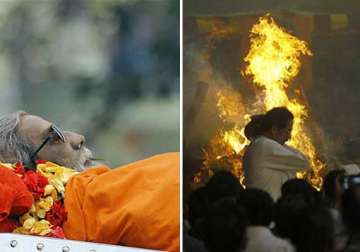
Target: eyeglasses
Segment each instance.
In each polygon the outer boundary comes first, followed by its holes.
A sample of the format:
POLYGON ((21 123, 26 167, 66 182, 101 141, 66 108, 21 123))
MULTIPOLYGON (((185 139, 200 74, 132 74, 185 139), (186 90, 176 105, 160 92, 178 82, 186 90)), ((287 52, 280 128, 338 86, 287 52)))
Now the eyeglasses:
POLYGON ((35 159, 37 155, 44 146, 51 140, 55 141, 56 140, 60 140, 61 142, 65 142, 65 137, 61 129, 54 124, 52 124, 49 131, 47 136, 43 142, 37 147, 35 151, 31 154, 30 159, 33 163, 34 165, 36 161, 35 159))

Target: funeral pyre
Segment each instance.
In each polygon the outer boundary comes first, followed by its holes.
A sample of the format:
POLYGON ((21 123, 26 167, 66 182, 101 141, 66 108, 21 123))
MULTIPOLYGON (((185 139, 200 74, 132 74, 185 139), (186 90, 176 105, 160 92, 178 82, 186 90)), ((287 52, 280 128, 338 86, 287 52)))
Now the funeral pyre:
POLYGON ((251 115, 263 113, 275 107, 285 106, 295 115, 291 140, 286 143, 307 155, 311 164, 311 170, 297 176, 306 179, 315 187, 319 188, 323 182, 319 173, 325 166, 318 158, 315 147, 311 138, 305 128, 305 122, 308 118, 308 110, 301 96, 301 92, 291 92, 291 99, 288 93, 292 82, 299 72, 301 65, 300 56, 312 56, 312 53, 305 42, 296 37, 277 25, 273 18, 267 15, 260 18, 258 22, 252 27, 250 34, 250 49, 244 60, 246 66, 241 73, 244 77, 248 77, 253 84, 257 86, 255 94, 257 102, 252 104, 245 104, 240 93, 229 87, 223 87, 216 92, 218 115, 225 126, 232 122, 233 126, 221 128, 211 140, 209 145, 204 151, 204 158, 202 170, 194 176, 194 183, 200 183, 204 176, 211 176, 213 170, 218 167, 230 169, 243 183, 244 179, 242 167, 242 158, 245 148, 249 143, 244 134, 244 127, 250 120, 251 115))

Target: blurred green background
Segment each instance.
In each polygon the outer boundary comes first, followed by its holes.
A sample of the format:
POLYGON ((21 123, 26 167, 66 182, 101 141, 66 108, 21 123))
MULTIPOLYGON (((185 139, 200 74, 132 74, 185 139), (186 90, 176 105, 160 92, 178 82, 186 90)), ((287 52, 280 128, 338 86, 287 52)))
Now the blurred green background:
POLYGON ((179 125, 180 121, 179 78, 179 0, 150 0, 144 1, 126 0, 0 0, 0 98, 1 114, 6 114, 21 110, 41 116, 57 124, 64 129, 76 131, 85 135, 88 147, 94 152, 94 156, 105 159, 105 163, 113 167, 143 158, 158 153, 170 151, 179 151, 179 125))

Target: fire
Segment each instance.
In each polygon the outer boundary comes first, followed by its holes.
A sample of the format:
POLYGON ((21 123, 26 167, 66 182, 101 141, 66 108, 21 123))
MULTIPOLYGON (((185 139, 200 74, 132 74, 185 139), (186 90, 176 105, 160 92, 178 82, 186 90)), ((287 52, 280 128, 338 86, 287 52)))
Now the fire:
POLYGON ((242 118, 246 112, 245 113, 245 108, 243 105, 242 99, 240 94, 233 89, 229 87, 225 88, 223 88, 217 91, 216 95, 217 97, 217 109, 218 107, 219 117, 224 121, 232 121, 236 123, 237 122, 242 119, 242 118))
POLYGON ((285 106, 294 114, 294 122, 293 126, 292 137, 288 144, 298 149, 308 156, 311 162, 312 168, 312 174, 310 174, 311 183, 316 187, 320 186, 322 182, 318 171, 324 166, 316 157, 316 151, 311 139, 305 130, 304 122, 308 115, 306 108, 301 102, 296 99, 290 99, 287 94, 286 91, 291 82, 298 73, 301 65, 300 58, 301 55, 312 55, 305 42, 288 33, 277 25, 272 18, 266 16, 260 18, 259 22, 252 27, 251 34, 251 45, 249 53, 244 59, 247 64, 244 74, 251 76, 254 83, 263 89, 265 95, 264 104, 266 112, 274 107, 285 106))
POLYGON ((216 92, 218 114, 220 118, 225 126, 221 128, 210 142, 209 148, 204 151, 204 159, 202 171, 195 176, 194 182, 198 183, 202 182, 202 178, 211 176, 213 174, 206 171, 208 170, 227 169, 232 171, 242 182, 244 178, 242 166, 242 157, 244 153, 245 147, 249 144, 249 140, 244 136, 244 127, 250 120, 250 116, 247 112, 247 110, 242 100, 240 93, 229 87, 223 87, 216 92))
POLYGON ((232 129, 224 132, 223 135, 223 139, 225 143, 233 149, 236 154, 239 154, 248 143, 247 139, 245 138, 243 134, 243 130, 240 130, 236 127, 232 129))
POLYGON ((202 177, 210 177, 213 171, 220 169, 224 169, 231 170, 240 180, 242 182, 244 178, 243 174, 242 163, 242 157, 244 153, 245 147, 249 143, 245 136, 244 137, 243 129, 239 129, 236 125, 232 128, 228 129, 223 129, 219 130, 215 137, 211 140, 210 147, 204 151, 204 159, 202 171, 195 176, 195 182, 199 183, 202 182, 202 177))
MULTIPOLYGON (((308 48, 305 42, 290 34, 276 24, 272 18, 267 15, 260 18, 258 23, 253 26, 251 30, 250 41, 251 43, 249 52, 244 60, 247 64, 243 75, 251 76, 253 83, 261 89, 256 95, 263 97, 263 101, 259 104, 245 105, 242 100, 240 93, 230 88, 222 88, 217 93, 217 107, 219 112, 219 116, 225 125, 230 122, 236 126, 221 128, 210 143, 210 147, 204 151, 205 154, 203 171, 207 168, 216 169, 216 167, 226 168, 231 169, 239 178, 241 182, 244 179, 241 160, 244 153, 245 148, 249 143, 244 134, 244 127, 249 121, 254 107, 256 113, 263 113, 275 107, 286 106, 294 115, 294 121, 291 141, 288 144, 301 151, 309 157, 313 171, 307 174, 298 174, 299 177, 308 178, 313 185, 317 188, 321 186, 322 180, 318 173, 325 165, 316 158, 316 151, 311 139, 305 130, 305 121, 308 116, 308 112, 304 104, 301 103, 299 97, 290 99, 286 91, 294 78, 299 72, 301 65, 300 57, 303 55, 312 56, 312 52, 308 48)), ((198 182, 202 180, 197 175, 194 181, 198 182)))

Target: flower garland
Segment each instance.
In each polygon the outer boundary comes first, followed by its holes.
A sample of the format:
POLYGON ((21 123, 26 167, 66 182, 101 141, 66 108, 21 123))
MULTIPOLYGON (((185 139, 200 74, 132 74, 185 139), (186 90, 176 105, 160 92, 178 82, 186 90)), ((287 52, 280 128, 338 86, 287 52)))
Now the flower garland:
POLYGON ((64 206, 64 202, 65 186, 70 177, 79 173, 73 169, 67 168, 48 161, 38 160, 37 162, 36 171, 30 170, 26 170, 24 166, 19 162, 12 164, 2 164, 3 167, 6 167, 14 171, 22 180, 32 194, 34 199, 34 202, 30 210, 19 218, 17 227, 12 231, 15 233, 27 234, 44 236, 60 238, 64 238, 63 225, 67 217, 67 213, 64 206))

